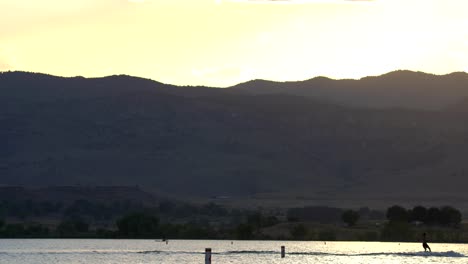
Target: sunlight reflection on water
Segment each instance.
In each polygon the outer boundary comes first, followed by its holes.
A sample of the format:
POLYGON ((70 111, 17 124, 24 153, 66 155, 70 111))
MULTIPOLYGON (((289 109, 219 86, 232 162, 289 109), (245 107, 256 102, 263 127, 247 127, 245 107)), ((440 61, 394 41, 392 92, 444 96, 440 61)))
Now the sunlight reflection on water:
POLYGON ((468 245, 456 244, 431 244, 434 253, 425 253, 419 243, 390 243, 368 242, 306 242, 284 241, 231 241, 197 240, 171 240, 168 244, 153 240, 64 240, 60 239, 42 240, 33 240, 19 239, 17 240, 0 240, 0 263, 17 264, 21 263, 48 264, 65 263, 69 264, 88 263, 133 263, 144 264, 155 263, 204 263, 204 249, 208 247, 213 249, 213 264, 220 263, 266 263, 336 263, 340 264, 379 263, 413 263, 418 264, 422 261, 436 263, 468 263, 468 245), (286 248, 286 257, 282 259, 280 255, 280 248, 283 244, 286 248))

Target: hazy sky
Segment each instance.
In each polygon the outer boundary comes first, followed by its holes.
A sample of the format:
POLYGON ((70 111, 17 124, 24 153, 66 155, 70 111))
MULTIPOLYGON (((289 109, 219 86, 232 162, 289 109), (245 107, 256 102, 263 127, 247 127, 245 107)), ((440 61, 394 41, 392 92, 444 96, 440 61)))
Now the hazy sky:
POLYGON ((127 74, 149 78, 167 83, 189 85, 227 86, 252 79, 266 79, 283 81, 307 79, 319 75, 335 78, 356 78, 368 75, 375 75, 398 69, 407 69, 442 74, 455 71, 468 71, 468 0, 309 0, 285 1, 275 0, 51 0, 0 0, 0 70, 21 70, 47 73, 65 76, 101 76, 115 74, 127 74))

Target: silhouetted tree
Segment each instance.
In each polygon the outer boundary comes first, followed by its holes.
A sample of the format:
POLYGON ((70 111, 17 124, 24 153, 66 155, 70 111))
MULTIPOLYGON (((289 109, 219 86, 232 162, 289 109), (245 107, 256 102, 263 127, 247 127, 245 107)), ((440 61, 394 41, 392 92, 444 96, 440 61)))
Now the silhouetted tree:
POLYGON ((247 224, 240 224, 236 229, 236 237, 239 239, 250 239, 253 237, 253 233, 254 229, 251 225, 247 224))
POLYGON ((306 238, 308 231, 304 224, 299 224, 295 225, 291 228, 290 233, 293 239, 300 240, 302 240, 306 238))
POLYGON ((265 216, 260 212, 256 212, 248 215, 247 219, 247 223, 252 226, 257 230, 261 228, 266 227, 272 226, 278 223, 280 221, 274 216, 265 216))
POLYGON ((57 227, 57 231, 60 236, 63 237, 73 237, 83 235, 83 234, 88 232, 89 230, 89 224, 84 221, 85 220, 79 219, 74 219, 70 220, 65 220, 60 223, 57 227))
POLYGON ((152 215, 144 213, 135 213, 126 216, 122 218, 117 221, 117 225, 119 234, 125 237, 137 238, 146 237, 154 237, 160 235, 158 226, 159 224, 159 219, 152 215))
POLYGON ((12 238, 23 237, 25 234, 25 229, 23 225, 24 224, 7 224, 4 228, 3 233, 5 237, 12 238))
POLYGON ((336 233, 332 230, 321 230, 318 235, 318 239, 324 241, 332 241, 336 240, 336 233))
POLYGON ((38 224, 34 224, 36 225, 32 225, 26 228, 25 232, 28 237, 45 237, 49 235, 49 230, 48 228, 38 224))
POLYGON ((172 215, 179 218, 189 217, 196 214, 199 214, 200 212, 199 208, 190 204, 182 203, 183 204, 179 204, 171 211, 171 215, 172 215))
POLYGON ((256 229, 258 229, 262 227, 262 221, 263 217, 261 213, 260 212, 256 212, 252 214, 250 214, 247 218, 247 222, 248 224, 253 226, 256 229))
POLYGON ((424 222, 427 224, 432 225, 438 224, 440 217, 440 211, 439 209, 435 207, 432 207, 427 210, 426 219, 424 222))
POLYGON ((371 211, 369 207, 361 207, 361 209, 360 207, 358 211, 357 211, 360 216, 360 217, 364 218, 368 218, 370 214, 371 211))
POLYGON ((343 212, 342 217, 343 222, 344 222, 349 226, 353 226, 356 224, 360 217, 359 213, 355 211, 351 210, 346 210, 348 211, 343 212))
POLYGON ((382 231, 381 235, 381 239, 385 241, 411 241, 413 237, 409 223, 401 221, 391 221, 385 225, 382 231))
POLYGON ((380 220, 385 219, 386 215, 385 217, 385 212, 377 210, 371 210, 368 217, 370 218, 368 219, 375 220, 380 220))
POLYGON ((386 215, 388 220, 391 222, 407 222, 408 220, 408 214, 406 209, 400 206, 396 205, 392 206, 393 207, 388 208, 387 213, 386 215))
POLYGON ((278 218, 275 216, 269 216, 265 218, 264 217, 263 226, 263 227, 267 227, 276 225, 277 224, 280 222, 278 218))
POLYGON ((460 224, 462 216, 460 212, 456 209, 452 207, 448 206, 445 206, 440 209, 439 219, 438 220, 439 224, 449 226, 456 226, 460 224))
POLYGON ((427 213, 427 209, 425 207, 421 206, 416 206, 412 209, 411 214, 410 219, 413 221, 425 222, 427 213))
MULTIPOLYGON (((188 223, 188 224, 183 225, 178 228, 178 237, 180 237, 186 239, 198 239, 202 238, 206 239, 210 237, 209 231, 207 228, 201 227, 197 225, 192 223, 188 223)), ((165 233, 164 229, 163 232, 165 233)))

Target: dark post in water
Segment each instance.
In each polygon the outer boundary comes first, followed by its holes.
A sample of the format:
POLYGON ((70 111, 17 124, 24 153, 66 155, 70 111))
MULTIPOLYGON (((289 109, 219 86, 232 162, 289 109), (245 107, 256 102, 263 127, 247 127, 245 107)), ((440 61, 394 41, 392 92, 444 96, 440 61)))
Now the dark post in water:
POLYGON ((206 248, 205 251, 205 264, 211 264, 211 248, 206 248))
POLYGON ((285 256, 285 246, 281 246, 281 258, 284 258, 285 256))

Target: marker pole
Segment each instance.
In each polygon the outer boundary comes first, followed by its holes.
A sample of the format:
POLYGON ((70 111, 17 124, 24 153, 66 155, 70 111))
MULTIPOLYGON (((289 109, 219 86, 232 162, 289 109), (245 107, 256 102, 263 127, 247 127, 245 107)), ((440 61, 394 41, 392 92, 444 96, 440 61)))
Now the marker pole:
POLYGON ((205 264, 211 264, 211 248, 206 248, 205 251, 205 264))

